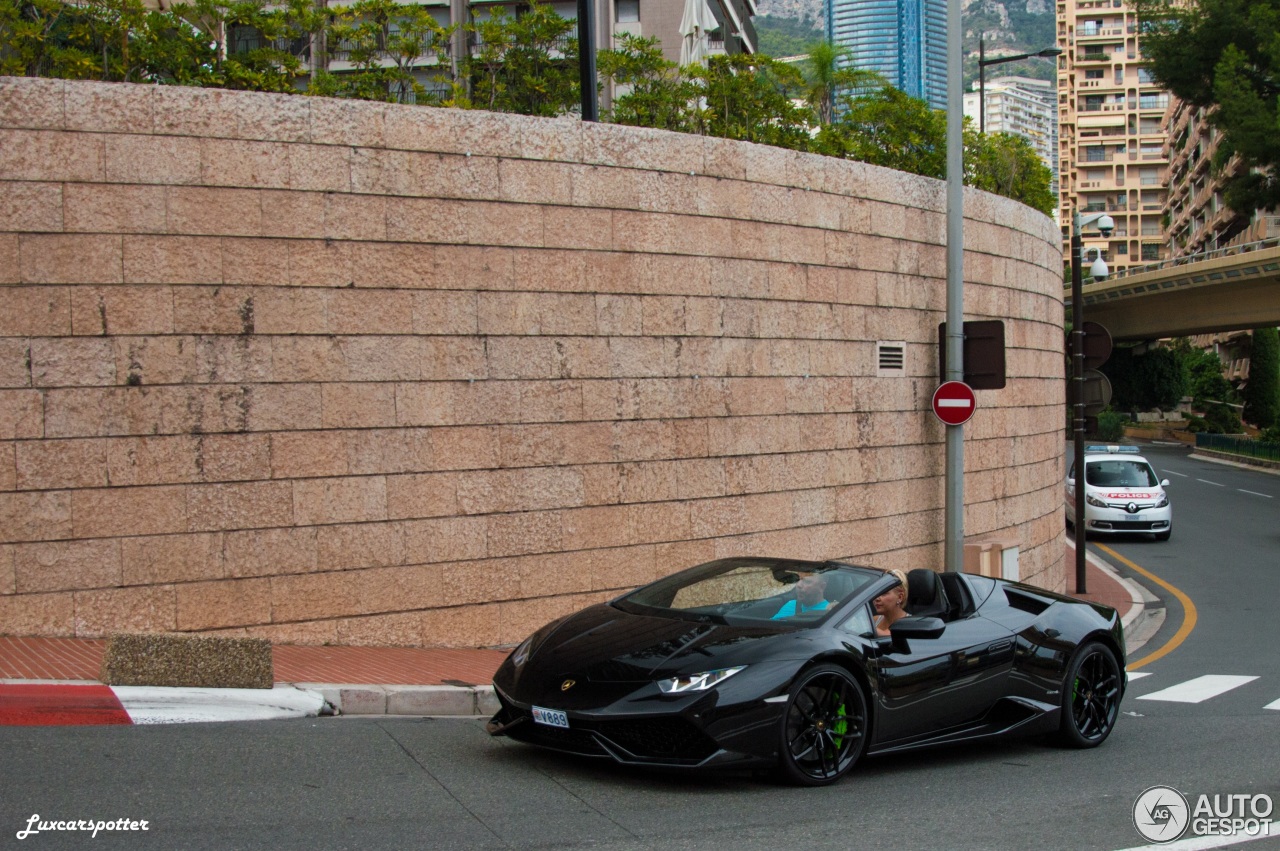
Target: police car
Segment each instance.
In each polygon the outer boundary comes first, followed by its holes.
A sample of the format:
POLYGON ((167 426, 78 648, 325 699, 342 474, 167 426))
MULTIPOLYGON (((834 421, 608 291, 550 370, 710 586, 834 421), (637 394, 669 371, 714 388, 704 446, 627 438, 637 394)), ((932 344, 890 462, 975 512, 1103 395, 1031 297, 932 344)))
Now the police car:
MULTIPOLYGON (((1152 533, 1159 540, 1169 540, 1172 529, 1172 514, 1167 494, 1168 480, 1160 480, 1150 463, 1140 455, 1137 446, 1086 446, 1085 461, 1085 523, 1088 534, 1104 533, 1108 534, 1133 532, 1152 533)), ((1074 521, 1076 476, 1073 463, 1066 482, 1066 510, 1068 525, 1074 521)))

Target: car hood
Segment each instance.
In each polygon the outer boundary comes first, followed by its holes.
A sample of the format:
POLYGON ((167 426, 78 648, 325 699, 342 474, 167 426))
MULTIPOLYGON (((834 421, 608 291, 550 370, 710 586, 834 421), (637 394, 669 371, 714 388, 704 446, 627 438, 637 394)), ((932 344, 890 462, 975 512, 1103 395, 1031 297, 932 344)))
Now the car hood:
POLYGON ((567 618, 536 644, 521 673, 521 679, 574 677, 598 683, 651 681, 680 673, 690 673, 752 663, 768 650, 774 659, 777 645, 807 631, 778 626, 735 626, 627 613, 605 603, 589 608, 567 618))

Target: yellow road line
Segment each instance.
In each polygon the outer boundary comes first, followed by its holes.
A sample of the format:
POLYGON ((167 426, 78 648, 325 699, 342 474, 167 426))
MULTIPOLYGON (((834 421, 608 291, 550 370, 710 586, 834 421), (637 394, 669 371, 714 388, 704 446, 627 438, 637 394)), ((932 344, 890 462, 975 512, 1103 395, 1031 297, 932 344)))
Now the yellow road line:
POLYGON ((1096 547, 1138 573, 1154 582, 1174 595, 1183 607, 1184 617, 1182 624, 1172 638, 1161 647, 1135 663, 1129 663, 1125 668, 1131 671, 1162 658, 1180 645, 1194 629, 1197 621, 1197 611, 1195 605, 1185 593, 1159 577, 1134 563, 1105 545, 1095 543, 1096 547))

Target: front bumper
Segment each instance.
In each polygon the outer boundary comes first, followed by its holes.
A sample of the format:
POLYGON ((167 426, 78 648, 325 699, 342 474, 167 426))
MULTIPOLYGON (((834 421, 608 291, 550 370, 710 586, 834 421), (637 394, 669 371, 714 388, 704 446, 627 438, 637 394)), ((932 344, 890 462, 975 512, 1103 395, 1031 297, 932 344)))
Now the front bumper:
POLYGON ((1172 514, 1170 507, 1140 507, 1135 511, 1128 510, 1123 505, 1109 506, 1105 508, 1089 505, 1086 509, 1086 522, 1089 532, 1112 533, 1139 532, 1159 532, 1171 529, 1172 514))
POLYGON ((776 761, 783 702, 758 700, 725 705, 714 692, 664 704, 654 704, 639 713, 633 704, 625 712, 613 708, 567 711, 569 729, 534 723, 530 705, 516 700, 496 687, 501 708, 485 726, 490 735, 501 735, 529 744, 576 755, 612 759, 621 764, 689 768, 772 763, 776 761))

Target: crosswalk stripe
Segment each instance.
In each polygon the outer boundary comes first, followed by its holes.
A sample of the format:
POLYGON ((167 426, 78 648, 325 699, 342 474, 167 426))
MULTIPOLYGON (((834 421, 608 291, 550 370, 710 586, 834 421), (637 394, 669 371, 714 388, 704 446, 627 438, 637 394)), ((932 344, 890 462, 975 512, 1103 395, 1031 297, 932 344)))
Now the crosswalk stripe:
POLYGON ((1279 699, 1263 707, 1266 709, 1276 710, 1280 710, 1280 699, 1279 699))
POLYGON ((1151 672, 1127 672, 1126 675, 1127 682, 1133 682, 1146 676, 1150 676, 1151 672))
POLYGON ((1199 703, 1222 694, 1257 679, 1257 676, 1206 675, 1136 698, 1140 700, 1150 700, 1187 703, 1199 703))

